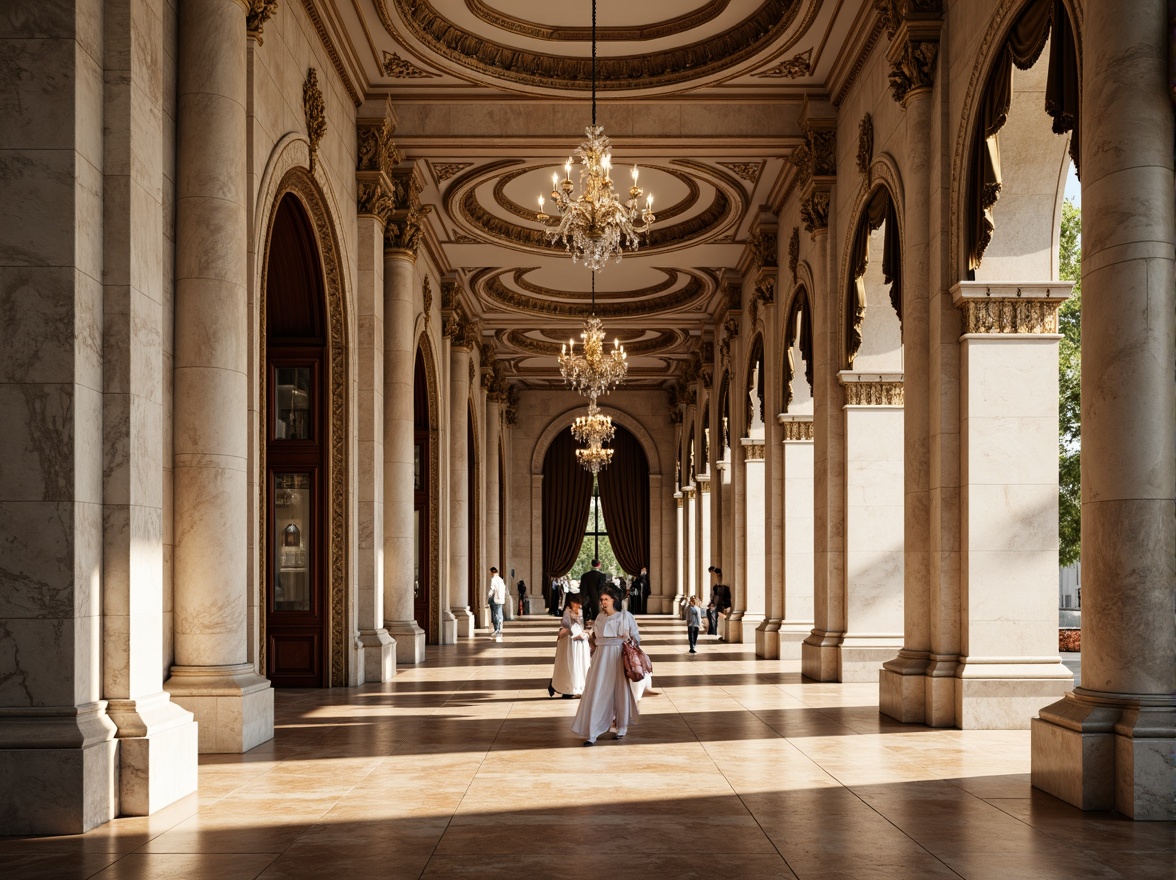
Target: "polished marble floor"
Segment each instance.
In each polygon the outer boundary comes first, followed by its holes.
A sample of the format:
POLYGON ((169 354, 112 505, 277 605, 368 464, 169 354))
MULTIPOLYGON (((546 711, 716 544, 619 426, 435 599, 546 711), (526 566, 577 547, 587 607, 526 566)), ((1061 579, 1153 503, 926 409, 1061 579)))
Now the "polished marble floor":
POLYGON ((80 837, 0 839, 1 878, 353 878, 398 877, 741 878, 957 878, 1007 880, 1176 877, 1176 823, 1135 823, 1109 813, 1082 813, 1030 787, 1029 731, 955 731, 892 723, 878 714, 876 686, 803 682, 798 663, 756 660, 752 651, 702 637, 698 655, 687 654, 683 627, 667 618, 644 618, 643 627, 659 694, 642 700, 640 720, 623 742, 603 738, 590 750, 567 729, 577 703, 547 696, 555 623, 550 617, 508 622, 502 643, 480 636, 454 647, 430 648, 426 664, 402 670, 391 684, 328 691, 278 691, 276 739, 242 756, 201 756, 199 793, 150 817, 119 819, 80 837))

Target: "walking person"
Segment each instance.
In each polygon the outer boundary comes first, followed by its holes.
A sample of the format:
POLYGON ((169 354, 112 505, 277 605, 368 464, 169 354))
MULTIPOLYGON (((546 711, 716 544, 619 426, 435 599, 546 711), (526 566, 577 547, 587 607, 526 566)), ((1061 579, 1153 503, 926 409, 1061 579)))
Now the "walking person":
POLYGON ((689 643, 689 653, 693 654, 696 653, 696 648, 699 631, 701 627, 701 609, 699 599, 695 596, 690 596, 686 611, 686 619, 689 643))
MULTIPOLYGON (((600 611, 600 598, 602 590, 608 581, 605 575, 600 569, 601 564, 599 559, 592 559, 591 570, 581 575, 579 590, 583 606, 585 621, 590 623, 595 620, 600 611)), ((618 598, 618 611, 620 608, 620 602, 618 598)))
POLYGON ((621 610, 621 594, 612 584, 606 586, 600 596, 601 610, 589 641, 591 647, 592 657, 581 702, 571 728, 572 732, 584 738, 584 746, 593 746, 598 737, 615 726, 615 739, 620 740, 627 734, 628 728, 638 714, 638 699, 625 673, 621 646, 628 637, 639 643, 640 636, 636 621, 631 613, 621 610))
POLYGON ((650 583, 647 566, 642 566, 639 575, 634 578, 631 588, 632 597, 631 604, 631 609, 636 613, 644 614, 648 613, 648 598, 650 594, 650 583))
POLYGON ((507 590, 504 580, 499 576, 497 567, 491 566, 490 571, 491 576, 488 594, 488 601, 491 612, 492 630, 492 638, 496 641, 502 641, 503 607, 507 600, 507 590))
POLYGON ((571 596, 562 618, 558 636, 553 671, 548 687, 549 696, 553 697, 558 691, 564 699, 570 699, 583 693, 590 664, 590 652, 587 632, 585 631, 581 604, 578 596, 571 596))

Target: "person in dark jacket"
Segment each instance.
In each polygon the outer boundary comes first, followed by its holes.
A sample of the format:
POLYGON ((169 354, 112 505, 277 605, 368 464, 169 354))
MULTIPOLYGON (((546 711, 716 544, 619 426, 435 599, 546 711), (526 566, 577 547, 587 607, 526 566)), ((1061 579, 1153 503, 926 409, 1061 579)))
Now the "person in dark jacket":
POLYGON ((644 614, 648 613, 648 598, 650 594, 650 582, 647 568, 643 566, 638 576, 634 578, 631 587, 630 609, 632 613, 639 613, 644 614))
POLYGON ((607 582, 607 578, 600 569, 600 559, 592 559, 592 569, 580 575, 580 593, 585 623, 594 621, 600 612, 600 598, 601 592, 607 582))

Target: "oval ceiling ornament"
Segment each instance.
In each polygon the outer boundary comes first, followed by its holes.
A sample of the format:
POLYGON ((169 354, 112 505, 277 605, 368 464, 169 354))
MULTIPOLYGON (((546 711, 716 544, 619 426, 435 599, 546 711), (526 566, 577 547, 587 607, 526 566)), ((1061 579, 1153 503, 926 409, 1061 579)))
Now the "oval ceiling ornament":
MULTIPOLYGON (((389 9, 390 5, 420 51, 433 55, 435 60, 448 62, 454 75, 469 79, 472 75, 543 93, 591 90, 592 66, 591 58, 533 51, 522 44, 513 46, 491 40, 448 19, 428 0, 375 0, 375 7, 385 29, 397 42, 403 42, 389 9)), ((656 91, 728 76, 765 53, 771 52, 794 24, 803 0, 762 0, 748 15, 727 29, 708 34, 685 45, 639 54, 598 58, 597 87, 600 91, 656 91)), ((534 40, 535 35, 511 33, 509 26, 500 32, 534 40)), ((673 29, 674 18, 657 26, 673 29)), ((694 28, 709 20, 705 15, 694 28)), ((554 37, 537 37, 555 43, 554 37)))
MULTIPOLYGON (((582 318, 589 312, 588 292, 575 293, 528 283, 525 290, 521 282, 532 269, 486 269, 476 272, 470 279, 470 286, 480 298, 504 310, 547 317, 582 318)), ((674 280, 674 289, 651 295, 651 291, 663 291, 660 283, 652 288, 619 292, 597 297, 595 312, 601 318, 631 318, 687 309, 694 303, 710 296, 714 288, 713 279, 687 270, 664 269, 658 270, 674 280)))

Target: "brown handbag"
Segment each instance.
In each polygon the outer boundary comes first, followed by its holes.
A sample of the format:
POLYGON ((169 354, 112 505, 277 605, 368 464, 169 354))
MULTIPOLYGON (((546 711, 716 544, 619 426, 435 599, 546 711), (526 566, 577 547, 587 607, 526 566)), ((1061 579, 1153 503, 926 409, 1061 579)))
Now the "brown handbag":
POLYGON ((652 673, 652 662, 646 653, 631 639, 626 639, 622 644, 622 653, 625 675, 630 681, 637 682, 642 680, 648 675, 652 673))

